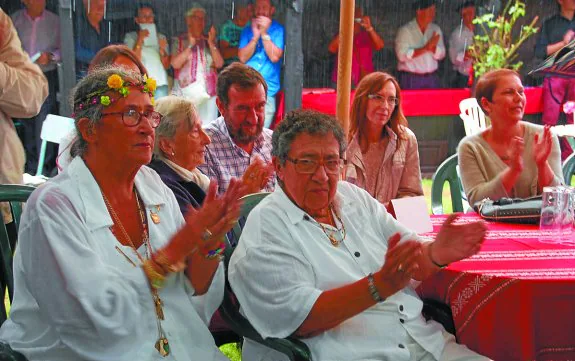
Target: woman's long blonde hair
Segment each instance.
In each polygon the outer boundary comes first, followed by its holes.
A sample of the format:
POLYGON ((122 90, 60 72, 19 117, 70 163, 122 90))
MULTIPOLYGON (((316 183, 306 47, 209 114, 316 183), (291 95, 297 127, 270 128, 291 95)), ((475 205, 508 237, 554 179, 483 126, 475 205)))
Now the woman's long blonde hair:
POLYGON ((401 126, 407 127, 408 123, 402 111, 401 104, 402 104, 401 89, 396 79, 390 74, 383 72, 374 72, 365 76, 359 83, 357 87, 351 109, 350 120, 350 126, 348 138, 349 143, 357 133, 359 140, 365 136, 365 125, 367 121, 366 113, 367 109, 368 95, 378 93, 387 82, 392 82, 395 86, 398 103, 392 113, 388 124, 393 131, 397 135, 399 139, 405 139, 405 133, 401 126))

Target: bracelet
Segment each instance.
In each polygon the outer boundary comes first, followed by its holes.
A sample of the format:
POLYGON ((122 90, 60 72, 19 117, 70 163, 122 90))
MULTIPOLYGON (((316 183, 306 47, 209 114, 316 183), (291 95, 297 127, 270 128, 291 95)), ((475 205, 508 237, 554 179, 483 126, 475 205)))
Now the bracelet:
POLYGON ((445 268, 450 264, 446 264, 442 265, 436 262, 432 257, 431 252, 432 252, 431 250, 432 244, 435 242, 430 242, 429 246, 428 247, 428 256, 431 262, 436 266, 441 269, 445 268))
POLYGON ((150 286, 156 290, 162 288, 165 282, 165 276, 156 271, 153 265, 153 261, 148 258, 142 265, 144 272, 149 280, 150 286))
POLYGON ((217 249, 212 250, 208 251, 207 254, 204 255, 205 258, 210 260, 220 256, 224 254, 223 253, 226 247, 224 242, 220 242, 217 249))
POLYGON ((372 273, 369 273, 367 277, 368 283, 368 288, 373 300, 379 303, 385 301, 385 298, 382 298, 377 289, 374 282, 374 278, 372 273))

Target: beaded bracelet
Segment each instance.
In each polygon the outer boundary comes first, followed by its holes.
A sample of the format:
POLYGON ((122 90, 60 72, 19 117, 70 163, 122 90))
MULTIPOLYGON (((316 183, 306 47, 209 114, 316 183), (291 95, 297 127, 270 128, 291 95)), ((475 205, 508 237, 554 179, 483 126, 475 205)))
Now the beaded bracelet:
POLYGON ((379 303, 385 301, 385 298, 382 298, 377 289, 375 285, 374 278, 372 273, 369 273, 367 277, 368 283, 368 288, 371 295, 374 300, 375 301, 379 303))
POLYGON ((217 249, 212 250, 208 251, 206 255, 205 253, 205 258, 208 259, 213 259, 223 254, 224 251, 226 247, 224 242, 220 242, 217 249))

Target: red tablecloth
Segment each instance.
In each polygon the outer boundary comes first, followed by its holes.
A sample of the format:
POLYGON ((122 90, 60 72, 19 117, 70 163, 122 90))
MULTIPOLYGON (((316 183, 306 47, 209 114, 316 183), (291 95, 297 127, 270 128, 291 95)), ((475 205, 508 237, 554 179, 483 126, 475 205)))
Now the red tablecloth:
MULTIPOLYGON (((437 299, 449 304, 453 313, 458 341, 472 349, 495 360, 517 360, 560 361, 575 360, 575 246, 543 243, 539 241, 538 227, 495 223, 488 223, 489 232, 480 253, 469 259, 452 264, 421 284, 418 291, 421 296, 437 299)), ((432 219, 436 233, 445 217, 435 215, 432 219)), ((473 214, 461 217, 462 222, 475 221, 479 218, 473 214)), ((423 236, 434 239, 434 232, 423 236)))

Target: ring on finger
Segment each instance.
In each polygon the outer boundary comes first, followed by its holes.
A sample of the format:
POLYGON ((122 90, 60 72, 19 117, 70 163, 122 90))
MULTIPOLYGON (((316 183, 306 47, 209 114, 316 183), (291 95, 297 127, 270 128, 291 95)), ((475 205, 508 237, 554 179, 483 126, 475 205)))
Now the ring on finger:
POLYGON ((201 239, 204 241, 208 241, 212 236, 212 232, 208 229, 206 228, 202 234, 201 235, 201 239))

